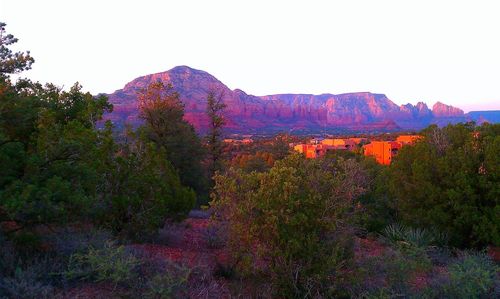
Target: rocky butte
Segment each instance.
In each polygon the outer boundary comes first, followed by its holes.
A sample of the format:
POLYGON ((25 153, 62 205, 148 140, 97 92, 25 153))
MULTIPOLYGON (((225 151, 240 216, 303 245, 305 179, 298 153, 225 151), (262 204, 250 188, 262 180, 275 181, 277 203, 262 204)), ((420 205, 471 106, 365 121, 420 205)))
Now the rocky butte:
POLYGON ((108 95, 110 101, 114 106, 114 111, 104 117, 111 120, 120 128, 126 123, 139 124, 138 113, 137 93, 151 83, 158 80, 172 84, 185 105, 185 118, 202 134, 207 128, 208 122, 205 112, 207 92, 211 89, 222 91, 226 105, 227 130, 236 133, 259 133, 285 131, 295 131, 320 132, 335 130, 361 131, 392 131, 404 129, 421 129, 433 123, 441 125, 485 117, 479 112, 475 112, 474 117, 467 115, 460 109, 437 102, 431 109, 423 102, 398 106, 384 95, 365 92, 314 95, 308 94, 281 94, 262 96, 250 95, 239 89, 231 90, 215 77, 206 72, 185 66, 178 66, 168 71, 139 77, 126 84, 123 88, 108 95))

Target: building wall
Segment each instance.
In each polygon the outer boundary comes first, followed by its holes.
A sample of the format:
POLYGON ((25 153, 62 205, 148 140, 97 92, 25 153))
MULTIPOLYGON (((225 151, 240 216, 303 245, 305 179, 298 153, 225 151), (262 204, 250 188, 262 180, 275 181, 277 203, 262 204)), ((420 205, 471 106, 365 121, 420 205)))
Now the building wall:
POLYGON ((363 146, 365 156, 374 156, 377 162, 384 165, 389 165, 394 157, 402 146, 402 143, 393 141, 374 141, 367 145, 363 146))
POLYGON ((405 144, 412 144, 418 140, 422 138, 422 136, 418 135, 401 135, 397 137, 396 141, 405 144))
POLYGON ((304 144, 299 144, 294 146, 294 150, 300 153, 304 153, 306 150, 306 146, 308 145, 304 144))
POLYGON ((321 157, 325 155, 327 151, 332 149, 335 147, 331 146, 322 144, 299 144, 294 146, 294 150, 305 155, 306 158, 316 158, 321 157))
POLYGON ((391 148, 388 142, 373 142, 373 154, 378 162, 382 164, 386 165, 390 164, 391 154, 391 148))

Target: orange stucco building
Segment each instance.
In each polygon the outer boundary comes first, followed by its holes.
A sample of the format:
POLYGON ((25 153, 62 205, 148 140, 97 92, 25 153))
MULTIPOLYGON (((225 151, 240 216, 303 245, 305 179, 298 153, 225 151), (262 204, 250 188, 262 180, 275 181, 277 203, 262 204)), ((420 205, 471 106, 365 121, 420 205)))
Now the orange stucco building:
POLYGON ((294 150, 304 154, 306 158, 316 158, 324 156, 329 150, 333 150, 334 148, 333 146, 322 144, 299 144, 294 146, 294 150))
POLYGON ((389 165, 394 157, 402 146, 402 142, 392 141, 374 141, 369 144, 363 146, 364 154, 366 156, 374 156, 377 162, 384 165, 389 165))
POLYGON ((375 157, 376 161, 381 164, 385 165, 389 165, 397 154, 399 150, 402 146, 414 144, 417 141, 423 137, 419 135, 401 135, 397 137, 396 141, 374 141, 370 143, 363 146, 363 151, 365 156, 371 156, 375 157))
MULTIPOLYGON (((368 142, 368 139, 364 138, 349 138, 343 139, 337 138, 339 139, 327 139, 319 140, 315 139, 311 140, 309 144, 299 144, 294 146, 294 150, 304 154, 306 158, 316 158, 324 156, 328 151, 339 150, 349 150, 353 151, 362 143, 368 142)), ((398 153, 402 146, 412 144, 421 138, 423 136, 415 135, 402 135, 397 137, 396 141, 372 141, 371 143, 363 145, 363 152, 365 156, 373 156, 379 164, 389 165, 398 153)))

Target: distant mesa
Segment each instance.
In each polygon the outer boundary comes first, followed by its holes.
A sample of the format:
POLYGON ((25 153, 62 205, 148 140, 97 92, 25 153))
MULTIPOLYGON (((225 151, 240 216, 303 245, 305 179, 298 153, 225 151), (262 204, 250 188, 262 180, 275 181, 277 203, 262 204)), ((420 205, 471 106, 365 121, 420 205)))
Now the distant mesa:
POLYGON ((251 95, 239 89, 231 90, 215 77, 204 71, 194 69, 187 66, 178 66, 168 71, 139 77, 126 84, 124 88, 108 95, 110 101, 114 106, 114 112, 105 116, 121 128, 126 122, 137 126, 140 122, 138 115, 137 92, 151 83, 158 80, 171 84, 180 95, 185 107, 185 118, 201 133, 207 130, 208 120, 205 114, 207 92, 213 87, 223 92, 226 107, 227 130, 236 133, 249 133, 291 131, 324 132, 334 130, 369 131, 395 131, 403 129, 420 129, 434 123, 441 125, 469 120, 499 122, 500 111, 476 112, 465 114, 461 109, 438 102, 430 110, 425 103, 420 102, 415 105, 409 104, 398 106, 384 95, 367 92, 313 95, 309 94, 281 94, 262 96, 251 95))
POLYGON ((476 123, 481 124, 485 122, 492 123, 500 123, 500 110, 493 110, 489 111, 472 111, 468 113, 467 114, 467 118, 476 121, 476 123))

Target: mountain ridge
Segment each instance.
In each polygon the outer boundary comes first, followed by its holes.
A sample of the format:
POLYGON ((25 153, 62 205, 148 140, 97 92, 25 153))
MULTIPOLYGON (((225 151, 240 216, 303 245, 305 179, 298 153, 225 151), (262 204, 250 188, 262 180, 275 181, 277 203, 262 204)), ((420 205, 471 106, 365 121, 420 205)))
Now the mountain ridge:
POLYGON ((122 88, 108 95, 110 103, 114 105, 114 111, 104 117, 113 121, 119 126, 126 122, 134 125, 139 124, 137 102, 137 92, 158 80, 172 84, 185 106, 185 118, 200 132, 207 131, 208 119, 205 113, 207 92, 211 89, 216 89, 224 95, 223 99, 227 106, 225 113, 228 131, 244 133, 255 132, 293 130, 307 130, 311 131, 331 129, 366 130, 391 131, 403 129, 420 129, 434 123, 441 125, 469 120, 461 109, 438 102, 433 105, 432 110, 424 103, 397 105, 384 94, 365 92, 360 92, 336 94, 326 93, 316 95, 312 94, 292 94, 292 93, 256 96, 239 89, 232 90, 214 76, 205 71, 191 68, 187 66, 178 66, 167 71, 143 76, 133 79, 122 88))

